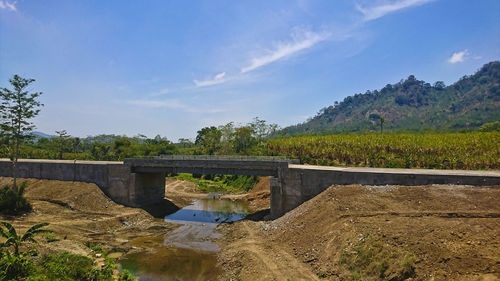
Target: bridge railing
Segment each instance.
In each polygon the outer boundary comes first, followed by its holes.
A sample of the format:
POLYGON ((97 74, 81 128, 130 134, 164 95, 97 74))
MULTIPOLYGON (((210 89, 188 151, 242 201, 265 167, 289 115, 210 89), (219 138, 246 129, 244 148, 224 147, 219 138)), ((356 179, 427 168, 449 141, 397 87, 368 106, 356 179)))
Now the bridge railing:
POLYGON ((154 159, 163 160, 226 160, 249 161, 269 161, 278 162, 299 163, 299 160, 295 159, 291 159, 285 156, 251 156, 229 155, 161 155, 159 156, 149 156, 129 158, 127 159, 149 159, 156 160, 154 159))

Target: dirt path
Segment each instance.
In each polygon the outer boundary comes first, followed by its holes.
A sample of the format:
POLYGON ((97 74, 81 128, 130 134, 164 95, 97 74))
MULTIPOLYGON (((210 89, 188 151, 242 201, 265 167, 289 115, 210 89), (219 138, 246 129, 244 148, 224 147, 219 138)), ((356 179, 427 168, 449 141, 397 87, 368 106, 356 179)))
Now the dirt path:
MULTIPOLYGON (((258 231, 254 231, 255 223, 248 221, 242 221, 236 225, 238 234, 241 237, 232 241, 228 240, 225 241, 228 245, 220 256, 223 267, 235 269, 234 271, 225 273, 220 280, 276 280, 280 281, 291 280, 318 280, 317 276, 303 263, 299 261, 282 248, 269 243, 259 235, 258 231), (226 265, 225 260, 229 260, 226 265)), ((227 229, 225 231, 232 231, 227 229)))

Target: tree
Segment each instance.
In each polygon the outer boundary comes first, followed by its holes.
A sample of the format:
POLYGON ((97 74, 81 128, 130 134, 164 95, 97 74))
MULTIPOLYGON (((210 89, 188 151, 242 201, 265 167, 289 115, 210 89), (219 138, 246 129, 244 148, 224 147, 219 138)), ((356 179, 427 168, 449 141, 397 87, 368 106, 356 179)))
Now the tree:
POLYGON ((214 126, 210 126, 212 127, 207 127, 203 128, 197 132, 197 136, 195 142, 195 144, 202 147, 203 148, 203 152, 209 155, 213 155, 215 152, 219 150, 220 146, 220 140, 222 135, 221 131, 214 126))
MULTIPOLYGON (((267 124, 265 120, 262 120, 257 117, 255 117, 253 122, 248 125, 253 129, 253 134, 259 144, 262 143, 265 138, 270 136, 275 133, 278 129, 278 125, 276 124, 267 124)), ((324 113, 327 109, 325 108, 321 110, 320 111, 324 113)))
POLYGON ((51 139, 53 142, 55 151, 56 151, 58 155, 58 159, 62 160, 63 156, 63 153, 68 150, 71 140, 71 135, 67 134, 66 130, 63 130, 59 131, 55 131, 57 135, 57 137, 51 139))
POLYGON ((385 122, 385 118, 384 117, 380 117, 380 123, 381 133, 383 133, 383 125, 385 122))
POLYGON ((445 88, 446 87, 444 82, 442 81, 438 81, 434 83, 433 87, 439 90, 441 90, 445 88))
POLYGON ((232 154, 234 151, 233 143, 235 133, 234 122, 230 122, 225 125, 217 127, 221 133, 220 144, 220 150, 221 154, 226 155, 232 154))
POLYGON ((10 158, 12 162, 13 190, 17 193, 17 164, 19 156, 19 150, 24 141, 31 137, 31 133, 35 126, 30 120, 37 116, 40 111, 39 107, 44 106, 36 99, 42 94, 41 92, 29 93, 27 87, 36 79, 26 79, 16 75, 9 81, 13 88, 12 90, 6 88, 0 89, 0 133, 7 147, 10 158))
POLYGON ((250 148, 256 143, 256 138, 253 137, 254 131, 253 127, 251 126, 243 126, 235 129, 234 138, 234 144, 235 152, 237 153, 241 153, 245 152, 250 148))
POLYGON ((184 138, 179 138, 178 140, 178 144, 183 148, 189 148, 193 146, 194 144, 190 139, 184 138))

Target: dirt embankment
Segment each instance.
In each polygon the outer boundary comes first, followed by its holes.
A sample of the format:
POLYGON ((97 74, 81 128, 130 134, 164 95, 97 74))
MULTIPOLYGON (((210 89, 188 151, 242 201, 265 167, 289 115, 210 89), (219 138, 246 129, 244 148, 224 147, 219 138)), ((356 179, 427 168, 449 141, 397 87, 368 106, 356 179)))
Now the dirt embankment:
MULTIPOLYGON (((103 245, 109 251, 125 252, 132 248, 126 244, 131 240, 138 237, 151 236, 167 233, 176 226, 166 224, 160 219, 156 219, 148 213, 142 209, 126 207, 113 202, 94 184, 75 182, 70 182, 28 179, 28 186, 25 191, 25 195, 33 206, 33 211, 26 215, 19 217, 0 216, 0 220, 10 222, 22 233, 29 227, 37 223, 46 222, 51 223, 48 227, 60 241, 49 243, 44 243, 44 239, 39 239, 41 243, 39 247, 41 252, 52 252, 69 251, 74 253, 86 255, 90 254, 89 249, 80 242, 103 245)), ((11 178, 0 178, 0 187, 12 182, 11 178)))
POLYGON ((222 249, 219 259, 224 271, 223 280, 350 280, 357 278, 364 280, 401 280, 405 279, 414 280, 500 280, 500 186, 490 187, 455 186, 440 185, 412 187, 394 186, 352 186, 334 186, 275 221, 265 222, 242 221, 229 225, 220 226, 222 237, 219 241, 222 249))

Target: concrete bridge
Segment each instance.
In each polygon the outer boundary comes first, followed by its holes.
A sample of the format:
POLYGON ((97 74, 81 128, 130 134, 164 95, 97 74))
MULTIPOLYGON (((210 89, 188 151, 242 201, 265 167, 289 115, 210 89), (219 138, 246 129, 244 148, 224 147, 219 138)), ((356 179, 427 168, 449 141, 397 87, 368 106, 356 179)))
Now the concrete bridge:
MULTIPOLYGON (((318 194, 333 184, 398 185, 456 184, 473 185, 500 185, 500 171, 467 171, 445 170, 405 169, 351 168, 299 165, 297 161, 278 158, 218 157, 200 156, 169 156, 163 157, 126 159, 122 162, 98 161, 46 160, 19 160, 18 165, 18 177, 23 178, 32 178, 95 183, 114 201, 127 206, 138 207, 163 200, 165 192, 165 178, 167 173, 227 174, 244 175, 271 176, 271 217, 276 218, 318 194)), ((11 162, 7 159, 0 159, 0 176, 11 177, 11 162)))

